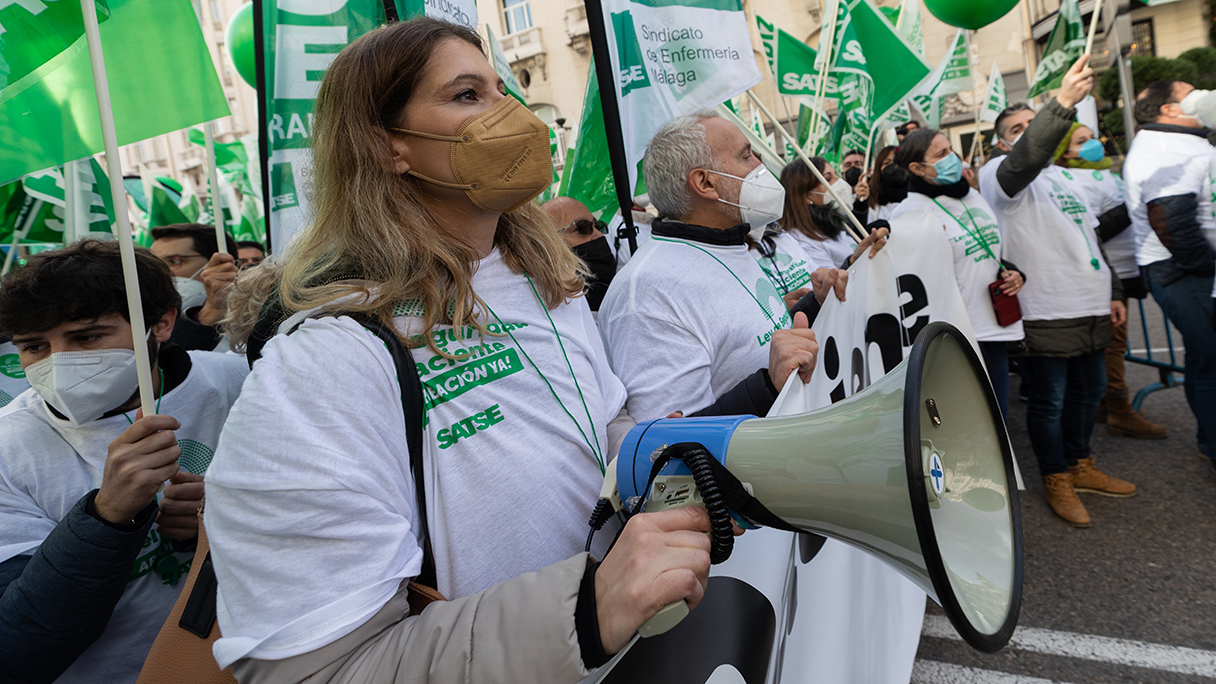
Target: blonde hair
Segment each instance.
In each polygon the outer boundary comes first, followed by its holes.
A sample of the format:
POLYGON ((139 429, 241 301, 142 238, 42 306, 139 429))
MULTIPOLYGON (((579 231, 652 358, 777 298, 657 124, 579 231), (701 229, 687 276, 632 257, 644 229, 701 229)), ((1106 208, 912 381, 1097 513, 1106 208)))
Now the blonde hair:
POLYGON ((248 339, 258 319, 265 302, 273 291, 282 271, 283 259, 278 256, 269 256, 257 265, 241 270, 233 283, 225 292, 226 301, 224 314, 217 325, 220 331, 228 336, 231 349, 238 353, 245 353, 248 339))
MULTIPOLYGON (((428 333, 442 323, 460 329, 469 325, 485 336, 484 304, 471 287, 476 253, 470 244, 444 230, 422 201, 414 178, 396 173, 385 128, 399 126, 404 109, 429 66, 433 50, 446 40, 461 40, 485 52, 476 33, 464 27, 427 18, 418 18, 377 29, 359 38, 340 53, 325 74, 316 101, 312 143, 313 163, 312 222, 296 239, 286 257, 278 287, 279 299, 288 313, 312 309, 368 312, 388 322, 398 304, 422 305, 424 339, 400 337, 407 346, 426 346, 445 356, 428 333)), ((499 219, 494 242, 511 271, 529 274, 545 306, 551 309, 582 293, 584 267, 561 239, 553 222, 539 207, 529 203, 499 219)))

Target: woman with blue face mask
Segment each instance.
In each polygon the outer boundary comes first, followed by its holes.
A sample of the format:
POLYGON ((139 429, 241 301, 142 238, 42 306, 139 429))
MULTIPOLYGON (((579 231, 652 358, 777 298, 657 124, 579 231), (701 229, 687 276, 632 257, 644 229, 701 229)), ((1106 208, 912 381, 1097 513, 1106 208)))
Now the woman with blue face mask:
POLYGON ((999 292, 1007 296, 1017 295, 1025 280, 1019 269, 1002 259, 1001 232, 992 209, 980 194, 963 177, 963 162, 953 151, 946 135, 934 129, 920 129, 907 135, 895 155, 895 163, 908 173, 908 196, 895 210, 891 220, 918 221, 941 229, 941 234, 949 242, 954 256, 955 276, 1003 414, 1008 417, 1008 373, 1007 346, 1024 338, 1021 321, 1001 323, 995 311, 990 285, 997 282, 999 292))
MULTIPOLYGON (((1069 133, 1060 143, 1054 155, 1055 164, 1062 168, 1060 176, 1073 192, 1085 200, 1098 216, 1099 225, 1097 231, 1107 263, 1122 283, 1125 303, 1128 297, 1142 299, 1147 295, 1135 257, 1138 246, 1125 200, 1123 179, 1112 170, 1112 160, 1105 156, 1104 147, 1089 127, 1074 121, 1069 133)), ((1163 439, 1167 437, 1166 427, 1150 421, 1132 407, 1125 378, 1124 355, 1127 349, 1127 321, 1119 325, 1112 325, 1110 344, 1106 347, 1105 362, 1107 373, 1106 392, 1098 411, 1098 422, 1106 422, 1108 431, 1111 435, 1144 439, 1163 439)))

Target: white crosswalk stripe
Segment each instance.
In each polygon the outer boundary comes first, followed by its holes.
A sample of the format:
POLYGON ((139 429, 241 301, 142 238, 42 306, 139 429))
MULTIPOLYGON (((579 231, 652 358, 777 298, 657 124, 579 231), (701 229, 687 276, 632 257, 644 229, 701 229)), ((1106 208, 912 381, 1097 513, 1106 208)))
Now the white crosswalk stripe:
MULTIPOLYGON (((1074 658, 1216 678, 1216 652, 1175 646, 1036 628, 1018 628, 1007 647, 1025 651, 1074 658)), ((927 615, 922 632, 923 636, 956 640, 962 640, 945 616, 927 615)))
POLYGON ((1040 678, 968 667, 944 662, 925 660, 917 660, 914 665, 910 684, 1063 684, 1040 678))

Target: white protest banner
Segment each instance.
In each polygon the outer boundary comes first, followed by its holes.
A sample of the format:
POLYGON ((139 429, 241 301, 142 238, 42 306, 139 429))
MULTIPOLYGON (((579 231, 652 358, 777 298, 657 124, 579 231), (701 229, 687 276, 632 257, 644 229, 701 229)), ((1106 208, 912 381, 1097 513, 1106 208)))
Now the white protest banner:
POLYGON ((741 0, 604 0, 603 9, 610 56, 616 76, 617 97, 631 185, 637 181, 637 165, 655 131, 671 118, 726 101, 759 83, 762 78, 754 56, 748 27, 741 0))
MULTIPOLYGON (((825 407, 864 389, 904 360, 920 330, 933 321, 946 320, 975 340, 955 279, 952 253, 939 227, 894 219, 889 244, 874 259, 862 258, 851 270, 845 303, 830 296, 812 327, 820 343, 820 357, 810 383, 787 383, 769 415, 791 415, 825 407)), ((924 592, 876 557, 841 542, 829 540, 809 563, 795 562, 798 612, 790 625, 782 666, 785 682, 836 682, 901 683, 909 681, 920 635, 925 599, 924 592)))
POLYGON ((478 14, 475 0, 394 0, 398 13, 399 19, 403 21, 416 16, 425 16, 450 22, 476 29, 478 14))

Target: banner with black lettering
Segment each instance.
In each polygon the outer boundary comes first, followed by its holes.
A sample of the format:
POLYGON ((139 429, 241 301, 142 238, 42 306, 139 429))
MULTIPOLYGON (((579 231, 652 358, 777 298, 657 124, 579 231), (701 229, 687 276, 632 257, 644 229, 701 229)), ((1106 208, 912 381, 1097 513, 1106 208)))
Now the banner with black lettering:
POLYGON ((761 78, 741 0, 606 0, 602 3, 610 58, 617 77, 617 95, 631 186, 637 182, 637 167, 651 138, 659 127, 674 117, 724 102, 759 83, 761 78))

